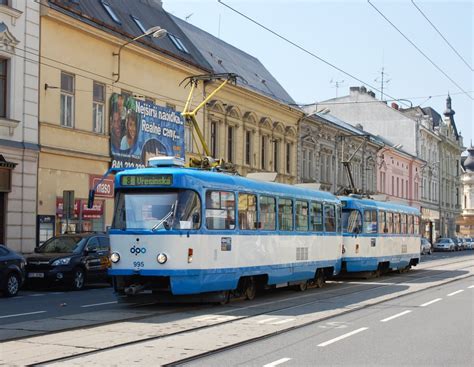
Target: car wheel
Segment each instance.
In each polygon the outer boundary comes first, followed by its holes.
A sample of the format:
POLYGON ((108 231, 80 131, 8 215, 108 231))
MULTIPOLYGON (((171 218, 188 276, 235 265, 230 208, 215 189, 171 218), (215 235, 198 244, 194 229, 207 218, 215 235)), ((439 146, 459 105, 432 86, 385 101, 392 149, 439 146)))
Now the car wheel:
POLYGON ((77 291, 83 289, 85 284, 85 273, 83 269, 81 268, 75 268, 73 272, 73 278, 72 285, 72 289, 77 291))
POLYGON ((20 279, 18 275, 14 273, 11 273, 7 275, 5 290, 5 294, 7 297, 11 297, 16 296, 18 292, 20 287, 20 279))

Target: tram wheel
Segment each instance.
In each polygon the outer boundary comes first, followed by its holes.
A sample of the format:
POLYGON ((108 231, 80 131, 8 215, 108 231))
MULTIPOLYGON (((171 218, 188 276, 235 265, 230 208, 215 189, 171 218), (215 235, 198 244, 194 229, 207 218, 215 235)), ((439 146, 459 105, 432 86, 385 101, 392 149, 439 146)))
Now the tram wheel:
POLYGON ((321 288, 323 287, 325 282, 324 275, 323 271, 319 270, 318 269, 316 276, 316 281, 315 283, 317 288, 321 288))
POLYGON ((223 294, 223 298, 219 303, 219 305, 225 305, 229 303, 230 302, 230 298, 231 292, 229 291, 223 291, 222 294, 223 294))
POLYGON ((257 290, 257 286, 255 281, 253 278, 249 278, 251 279, 248 279, 244 293, 246 299, 248 300, 252 300, 255 298, 257 290))
POLYGON ((308 288, 308 281, 304 281, 304 282, 299 283, 296 287, 297 290, 301 292, 303 292, 307 290, 308 288))

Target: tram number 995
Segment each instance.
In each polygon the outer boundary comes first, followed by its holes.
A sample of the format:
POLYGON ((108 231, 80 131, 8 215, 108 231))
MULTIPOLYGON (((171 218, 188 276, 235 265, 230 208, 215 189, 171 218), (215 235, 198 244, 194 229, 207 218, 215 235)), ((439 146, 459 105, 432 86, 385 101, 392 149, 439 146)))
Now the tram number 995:
POLYGON ((133 263, 133 267, 136 268, 143 268, 144 266, 144 261, 134 261, 133 263))

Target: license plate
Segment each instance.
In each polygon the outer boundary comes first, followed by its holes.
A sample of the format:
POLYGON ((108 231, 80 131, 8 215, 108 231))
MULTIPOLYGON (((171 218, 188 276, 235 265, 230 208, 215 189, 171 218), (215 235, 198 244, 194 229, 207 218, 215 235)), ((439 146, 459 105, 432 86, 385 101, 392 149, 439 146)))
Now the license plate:
POLYGON ((31 278, 44 278, 44 273, 28 273, 28 277, 31 278))

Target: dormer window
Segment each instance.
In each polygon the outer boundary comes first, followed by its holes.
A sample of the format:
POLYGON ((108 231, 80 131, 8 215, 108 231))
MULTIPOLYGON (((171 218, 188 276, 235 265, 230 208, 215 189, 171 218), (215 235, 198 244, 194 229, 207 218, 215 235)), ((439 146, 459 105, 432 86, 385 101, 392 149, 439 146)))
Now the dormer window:
POLYGON ((180 39, 176 36, 170 33, 168 33, 168 36, 178 50, 185 53, 189 53, 189 52, 180 39))
POLYGON ((101 1, 102 5, 114 22, 121 24, 121 22, 120 20, 109 3, 106 1, 103 0, 101 1))
POLYGON ((146 33, 147 29, 146 29, 141 21, 136 17, 132 15, 131 16, 131 17, 135 23, 141 31, 142 33, 146 33))

